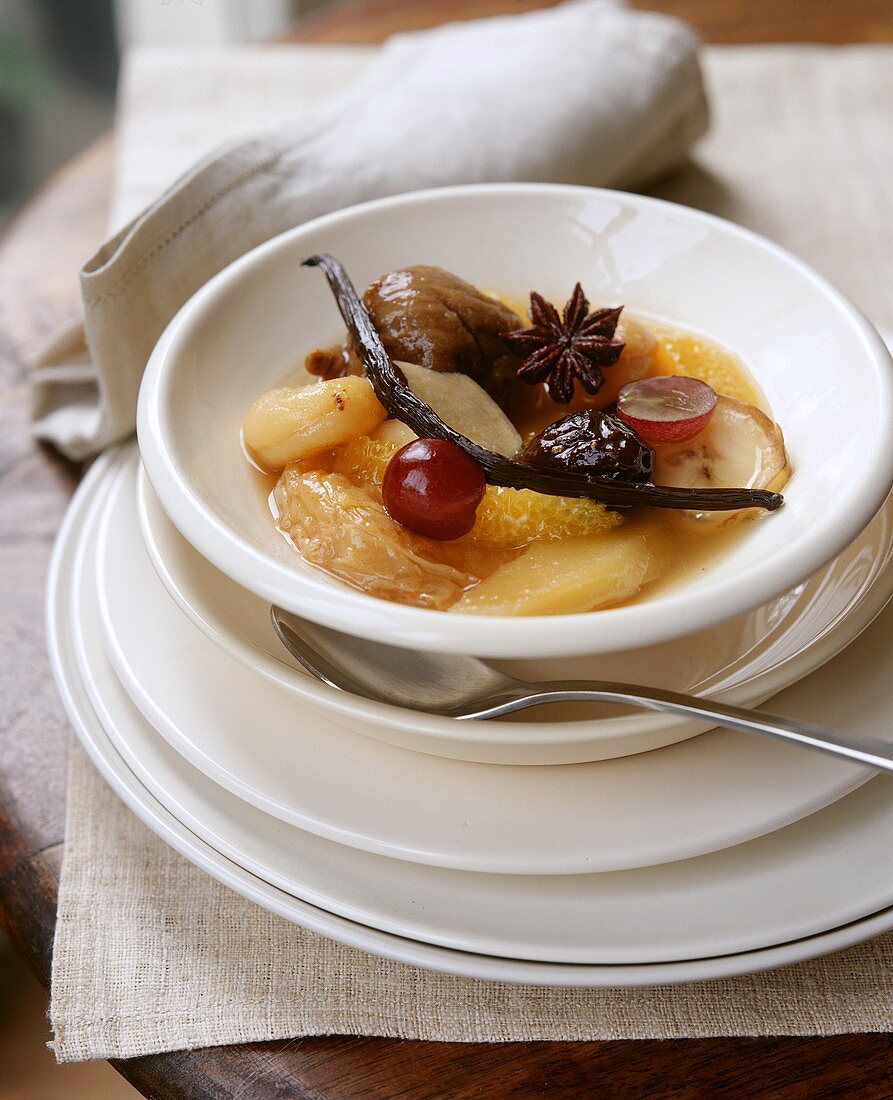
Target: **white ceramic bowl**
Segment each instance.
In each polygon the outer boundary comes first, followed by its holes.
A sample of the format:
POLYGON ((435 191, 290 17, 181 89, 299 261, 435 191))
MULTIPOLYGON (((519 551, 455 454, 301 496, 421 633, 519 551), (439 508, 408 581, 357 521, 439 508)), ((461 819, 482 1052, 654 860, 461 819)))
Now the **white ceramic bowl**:
POLYGON ((632 194, 552 185, 479 185, 421 192, 373 202, 309 222, 262 245, 219 273, 180 310, 153 351, 141 389, 138 419, 139 444, 152 485, 177 529, 215 566, 255 594, 306 617, 356 635, 427 649, 519 658, 593 654, 649 645, 716 624, 789 590, 845 548, 878 510, 893 482, 893 363, 880 337, 853 305, 808 267, 770 242, 703 212, 632 194), (402 606, 362 594, 303 562, 273 527, 266 502, 240 450, 239 427, 244 411, 260 393, 278 384, 312 347, 332 342, 344 330, 322 273, 299 266, 301 258, 318 250, 338 255, 360 289, 386 270, 415 262, 440 265, 483 287, 522 297, 532 288, 560 299, 580 279, 592 301, 615 303, 705 334, 739 353, 758 381, 783 429, 795 471, 782 510, 750 524, 743 538, 708 570, 682 586, 635 605, 579 615, 523 618, 464 616, 402 606))

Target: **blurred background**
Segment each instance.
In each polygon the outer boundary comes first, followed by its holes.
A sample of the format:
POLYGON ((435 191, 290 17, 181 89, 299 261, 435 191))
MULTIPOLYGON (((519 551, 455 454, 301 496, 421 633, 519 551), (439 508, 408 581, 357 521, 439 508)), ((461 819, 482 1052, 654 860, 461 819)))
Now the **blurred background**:
MULTIPOLYGON (((181 48, 288 39, 298 26, 301 41, 372 41, 393 30, 429 26, 446 20, 547 6, 557 0, 0 0, 0 224, 44 179, 111 126, 119 58, 129 46, 176 46, 181 48)), ((627 0, 632 7, 663 11, 690 22, 707 42, 742 43, 802 40, 805 6, 808 10, 809 40, 817 42, 889 41, 892 0, 805 0, 747 0, 746 4, 725 0, 627 0)))
MULTIPOLYGON (((0 0, 0 230, 47 178, 112 127, 116 82, 121 54, 132 46, 173 46, 188 48, 286 39, 300 23, 302 41, 369 41, 369 28, 374 25, 376 37, 398 27, 430 25, 452 16, 465 17, 544 6, 549 0, 139 0, 0 0), (321 29, 336 7, 343 13, 336 32, 321 29)), ((45 1016, 46 995, 0 934, 0 1100, 110 1100, 138 1095, 107 1063, 57 1067, 45 1046, 50 1034, 45 1016)), ((642 0, 632 0, 632 6, 667 11, 693 23, 707 41, 730 43, 795 40, 803 37, 803 7, 808 8, 809 38, 814 41, 890 41, 892 0, 642 0)))
POLYGON ((280 37, 304 15, 322 7, 332 0, 0 0, 0 223, 49 175, 112 125, 115 86, 120 54, 131 45, 184 47, 268 40, 280 37))
MULTIPOLYGON (((326 0, 0 0, 0 228, 48 177, 112 127, 119 57, 130 45, 191 47, 268 40, 281 37, 306 13, 325 6, 326 0)), ((0 933, 0 1100, 116 1100, 140 1095, 105 1062, 58 1067, 45 1045, 51 1035, 46 1017, 47 995, 0 933)))

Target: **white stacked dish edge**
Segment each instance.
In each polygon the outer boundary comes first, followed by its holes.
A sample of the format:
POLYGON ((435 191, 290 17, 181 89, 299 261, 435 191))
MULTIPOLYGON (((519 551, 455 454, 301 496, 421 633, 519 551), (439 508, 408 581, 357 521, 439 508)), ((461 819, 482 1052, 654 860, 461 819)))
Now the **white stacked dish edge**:
POLYGON ((104 645, 120 682, 141 714, 183 756, 215 782, 265 812, 309 832, 365 850, 418 863, 490 873, 571 874, 649 866, 720 849, 781 827, 838 799, 871 777, 870 769, 786 745, 721 730, 657 751, 596 763, 534 768, 469 763, 423 755, 368 739, 361 714, 352 720, 311 709, 216 647, 181 612, 155 577, 142 544, 133 501, 134 457, 123 461, 98 519, 95 582, 104 645))
MULTIPOLYGON (((312 677, 287 654, 271 625, 269 604, 216 570, 183 538, 164 513, 141 466, 137 475, 136 498, 142 535, 150 559, 164 587, 186 616, 224 651, 297 699, 393 745, 459 760, 519 765, 584 763, 653 750, 710 730, 713 724, 646 712, 624 712, 619 708, 577 704, 537 708, 503 721, 461 721, 407 708, 399 708, 333 689, 312 677)), ((805 582, 759 608, 710 629, 656 646, 633 651, 539 662, 494 662, 511 674, 541 680, 551 677, 627 681, 719 698, 738 706, 756 706, 822 665, 856 638, 893 595, 893 496, 845 552, 805 582)))
MULTIPOLYGON (((85 552, 81 525, 88 506, 100 488, 109 463, 102 459, 83 487, 61 531, 54 556, 49 586, 48 619, 51 656, 66 706, 81 738, 97 765, 125 801, 160 835, 189 858, 244 895, 324 935, 403 961, 475 977, 553 985, 616 986, 697 980, 730 975, 807 958, 854 943, 893 926, 893 913, 888 909, 829 932, 770 947, 717 958, 623 966, 550 964, 498 958, 430 946, 379 932, 322 911, 251 875, 194 833, 159 803, 126 765, 89 708, 77 670, 77 652, 69 632, 80 622, 71 612, 71 573, 75 551, 85 552)), ((848 799, 781 834, 707 859, 738 859, 749 848, 774 842, 789 850, 794 829, 821 834, 823 821, 832 825, 824 841, 841 846, 838 856, 862 845, 868 835, 859 815, 871 801, 883 818, 884 836, 889 836, 888 803, 880 779, 848 799), (858 835, 847 845, 845 833, 847 819, 858 835), (833 824, 833 814, 840 815, 839 825, 833 824)), ((847 893, 847 876, 853 872, 852 857, 841 859, 837 894, 847 893)), ((656 870, 664 875, 700 862, 696 860, 656 870)), ((769 902, 770 909, 778 906, 780 895, 777 886, 769 902)), ((801 885, 793 872, 789 893, 795 894, 801 885)), ((499 882, 520 883, 525 880, 499 877, 499 882)), ((852 915, 856 915, 859 902, 852 898, 852 915)), ((820 867, 832 866, 826 858, 819 858, 820 867)), ((82 646, 79 656, 83 660, 90 650, 82 646)), ((870 842, 865 860, 871 863, 870 842)))

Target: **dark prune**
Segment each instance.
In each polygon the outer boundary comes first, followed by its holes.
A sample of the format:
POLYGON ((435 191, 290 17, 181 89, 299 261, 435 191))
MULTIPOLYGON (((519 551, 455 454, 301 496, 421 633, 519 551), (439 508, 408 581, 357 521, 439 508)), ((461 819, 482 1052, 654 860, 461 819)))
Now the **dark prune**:
POLYGON ((653 451, 637 436, 634 430, 617 416, 592 409, 572 413, 551 424, 526 444, 516 458, 533 464, 636 484, 651 482, 654 457, 653 451))

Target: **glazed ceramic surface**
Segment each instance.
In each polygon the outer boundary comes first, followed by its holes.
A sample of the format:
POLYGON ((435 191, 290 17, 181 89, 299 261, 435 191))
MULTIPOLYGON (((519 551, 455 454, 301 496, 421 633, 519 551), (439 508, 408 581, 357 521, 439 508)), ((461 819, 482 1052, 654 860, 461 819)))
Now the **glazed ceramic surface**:
MULTIPOLYGON (((102 462, 78 496, 56 546, 49 585, 48 626, 53 665, 67 709, 82 740, 103 774, 140 818, 186 856, 247 897, 326 936, 405 962, 474 977, 554 985, 619 986, 708 979, 791 962, 843 947, 893 926, 890 908, 858 920, 859 905, 883 897, 891 810, 885 780, 876 780, 836 806, 774 836, 712 856, 642 872, 535 879, 439 872, 355 853, 321 842, 263 826, 269 820, 200 778, 131 711, 118 711, 127 731, 112 717, 118 702, 127 703, 103 662, 85 563, 94 552, 82 526, 85 511, 102 486, 102 462), (403 932, 431 932, 441 919, 460 929, 468 913, 472 923, 492 921, 500 942, 523 940, 525 920, 538 906, 520 903, 526 918, 516 922, 511 893, 491 901, 491 889, 550 891, 545 908, 554 917, 545 932, 550 956, 567 933, 581 939, 580 920, 587 923, 584 947, 593 955, 604 931, 577 897, 550 892, 596 885, 591 900, 597 907, 613 895, 611 880, 627 884, 619 933, 631 941, 649 924, 661 944, 686 930, 677 924, 676 901, 685 887, 712 885, 713 902, 701 897, 684 922, 694 938, 717 917, 712 939, 701 939, 703 950, 734 939, 733 926, 740 925, 752 940, 780 934, 803 900, 807 927, 821 922, 815 909, 831 904, 850 921, 820 934, 728 955, 692 958, 676 962, 554 964, 448 949, 377 930, 312 905, 267 879, 280 878, 305 894, 338 893, 355 873, 360 911, 370 913, 378 902, 393 905, 400 891, 376 883, 389 866, 399 874, 425 872, 402 898, 410 915, 403 932), (428 896, 428 875, 448 884, 443 915, 411 905, 428 896), (654 873, 661 888, 655 897, 638 896, 633 884, 654 873), (712 910, 736 889, 743 892, 736 907, 725 916, 712 910), (103 723, 90 706, 82 671, 104 713, 103 723), (326 865, 340 849, 354 863, 339 868, 326 865), (464 893, 477 880, 485 909, 478 914, 474 895, 464 893), (561 901, 575 901, 576 919, 562 919, 561 901), (366 893, 378 885, 372 906, 366 893), (132 768, 143 772, 152 792, 132 768), (115 747, 124 746, 130 762, 115 747), (359 861, 368 863, 365 879, 359 861)), ((477 946, 478 931, 465 930, 463 944, 477 946)))
POLYGON ((140 394, 138 432, 149 477, 168 515, 188 540, 219 569, 257 595, 306 617, 363 637, 434 650, 531 659, 606 652, 657 644, 729 619, 790 590, 847 547, 880 508, 893 482, 893 373, 888 352, 874 329, 854 307, 813 271, 769 241, 700 211, 626 193, 550 185, 482 185, 427 191, 373 202, 306 223, 247 254, 215 277, 186 304, 168 328, 151 357, 140 394), (594 302, 622 302, 635 311, 707 335, 741 355, 763 390, 785 434, 795 473, 787 487, 785 508, 754 523, 728 552, 694 579, 637 604, 580 615, 524 618, 464 616, 404 606, 362 594, 306 564, 275 530, 265 500, 240 449, 239 421, 256 396, 280 382, 310 349, 336 339, 343 327, 321 272, 300 267, 301 257, 322 250, 340 257, 360 288, 394 266, 423 262, 442 266, 477 284, 521 297, 534 288, 559 299, 580 279, 594 302))
MULTIPOLYGON (((289 693, 389 743, 455 759, 507 764, 563 764, 607 759, 663 747, 712 728, 711 724, 607 706, 572 704, 539 708, 499 721, 461 721, 394 707, 333 690, 297 667, 272 629, 269 605, 216 570, 182 537, 163 512, 143 471, 139 472, 136 495, 143 538, 152 563, 169 594, 190 619, 222 649, 289 693)), ((654 647, 592 657, 495 663, 510 673, 539 680, 553 677, 629 681, 716 697, 737 705, 754 706, 811 672, 851 642, 869 624, 893 592, 893 499, 889 501, 852 545, 808 581, 758 609, 719 626, 654 647)))
MULTIPOLYGON (((364 736, 361 718, 337 720, 286 694, 218 649, 193 626, 166 595, 145 558, 133 505, 133 459, 116 474, 100 524, 95 560, 102 629, 112 664, 138 709, 163 736, 197 768, 251 804, 302 829, 356 847, 415 862, 485 872, 559 874, 634 867, 676 860, 734 844, 792 822, 844 795, 868 778, 870 770, 801 749, 720 730, 666 749, 596 764, 530 768, 475 764, 436 758, 382 744, 364 736)), ((831 679, 827 691, 833 694, 839 683, 831 679)))

